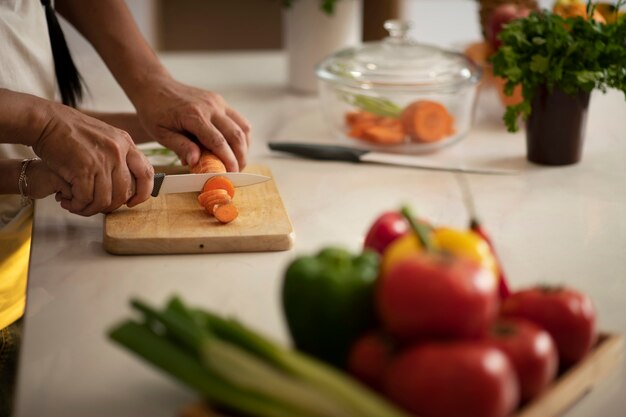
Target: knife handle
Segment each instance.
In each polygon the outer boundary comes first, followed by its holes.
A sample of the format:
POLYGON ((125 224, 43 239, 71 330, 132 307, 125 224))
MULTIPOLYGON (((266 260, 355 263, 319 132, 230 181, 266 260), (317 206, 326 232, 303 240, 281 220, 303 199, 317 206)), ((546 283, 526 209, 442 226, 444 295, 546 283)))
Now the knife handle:
POLYGON ((360 157, 369 151, 353 148, 334 145, 308 144, 285 142, 271 142, 267 144, 271 150, 285 152, 315 160, 328 160, 354 162, 360 162, 360 157))
POLYGON ((165 173, 155 173, 154 178, 154 182, 153 189, 151 193, 152 198, 153 197, 157 197, 165 177, 165 173))

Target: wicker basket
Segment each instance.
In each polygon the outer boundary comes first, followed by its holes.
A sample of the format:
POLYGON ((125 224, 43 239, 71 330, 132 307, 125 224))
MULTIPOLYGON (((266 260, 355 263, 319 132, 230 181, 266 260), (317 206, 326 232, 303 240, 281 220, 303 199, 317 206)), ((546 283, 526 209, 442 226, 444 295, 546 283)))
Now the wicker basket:
POLYGON ((496 8, 502 4, 517 4, 525 6, 531 10, 535 10, 539 8, 537 0, 479 0, 480 4, 480 9, 479 11, 480 21, 483 35, 485 38, 486 32, 485 28, 487 27, 489 17, 495 8, 496 8))

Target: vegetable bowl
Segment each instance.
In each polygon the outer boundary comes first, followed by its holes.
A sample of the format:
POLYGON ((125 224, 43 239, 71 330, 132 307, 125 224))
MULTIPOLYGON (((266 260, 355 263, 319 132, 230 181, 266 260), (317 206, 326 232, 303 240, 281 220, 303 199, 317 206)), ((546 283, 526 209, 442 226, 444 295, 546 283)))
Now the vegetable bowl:
POLYGON ((326 58, 316 68, 322 112, 334 136, 341 140, 363 148, 403 153, 431 152, 457 142, 467 134, 471 127, 481 70, 477 65, 459 53, 416 42, 409 37, 410 22, 395 20, 384 23, 390 35, 381 42, 372 42, 342 50, 326 58))

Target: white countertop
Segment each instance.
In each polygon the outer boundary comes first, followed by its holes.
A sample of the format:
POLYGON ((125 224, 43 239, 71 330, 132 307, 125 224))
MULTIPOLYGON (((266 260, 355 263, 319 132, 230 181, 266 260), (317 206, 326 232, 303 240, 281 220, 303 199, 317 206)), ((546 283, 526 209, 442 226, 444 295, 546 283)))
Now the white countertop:
MULTIPOLYGON (((413 169, 302 160, 268 152, 266 145, 269 140, 333 142, 321 119, 316 97, 291 95, 285 87, 285 58, 281 52, 167 55, 162 59, 178 79, 219 92, 252 122, 254 142, 248 160, 270 166, 296 232, 295 246, 292 251, 269 253, 145 256, 117 257, 102 250, 102 216, 83 218, 66 213, 51 198, 37 202, 24 337, 19 370, 17 415, 45 417, 90 416, 94 417, 171 416, 196 396, 106 339, 105 331, 130 312, 127 304, 130 296, 140 296, 159 304, 175 292, 190 302, 234 316, 286 344, 287 340, 278 297, 284 267, 299 253, 309 252, 330 244, 341 244, 352 249, 359 248, 367 228, 378 214, 407 202, 434 223, 462 227, 468 222, 454 174, 413 169)), ((579 165, 556 168, 538 167, 525 162, 524 133, 507 134, 500 121, 495 93, 481 96, 475 128, 464 141, 436 156, 439 160, 469 160, 487 166, 520 168, 519 176, 468 175, 482 220, 491 234, 514 289, 537 283, 566 283, 589 294, 597 306, 600 329, 626 334, 626 104, 622 93, 593 94, 583 160, 579 165)), ((623 367, 619 374, 590 393, 565 415, 570 417, 623 415, 626 404, 623 367)), ((128 102, 107 74, 95 71, 86 75, 95 100, 91 107, 103 110, 131 109, 128 102)))

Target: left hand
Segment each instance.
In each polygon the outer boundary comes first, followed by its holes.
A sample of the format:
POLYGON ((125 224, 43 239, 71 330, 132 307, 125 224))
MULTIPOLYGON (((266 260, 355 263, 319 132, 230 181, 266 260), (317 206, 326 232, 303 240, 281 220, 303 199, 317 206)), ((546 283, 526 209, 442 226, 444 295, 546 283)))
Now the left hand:
POLYGON ((246 156, 250 143, 250 126, 244 117, 227 105, 226 101, 218 94, 182 84, 167 76, 160 76, 151 81, 134 103, 140 120, 143 126, 155 140, 175 152, 184 164, 193 165, 199 160, 202 146, 217 155, 224 163, 228 171, 235 172, 242 170, 246 164, 246 156))
POLYGON ((35 199, 40 199, 52 194, 56 194, 58 201, 65 199, 72 199, 71 185, 66 183, 63 178, 54 173, 42 160, 33 160, 28 167, 28 184, 27 193, 28 197, 35 199))

